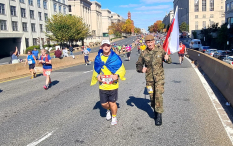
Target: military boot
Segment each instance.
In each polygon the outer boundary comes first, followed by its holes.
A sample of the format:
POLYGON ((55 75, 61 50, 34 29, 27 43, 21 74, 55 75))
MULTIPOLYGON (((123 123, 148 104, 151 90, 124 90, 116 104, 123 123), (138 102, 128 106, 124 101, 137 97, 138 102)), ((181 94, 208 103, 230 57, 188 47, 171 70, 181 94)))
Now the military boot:
POLYGON ((155 112, 155 125, 157 126, 161 126, 162 124, 162 113, 157 113, 155 110, 154 114, 155 112))

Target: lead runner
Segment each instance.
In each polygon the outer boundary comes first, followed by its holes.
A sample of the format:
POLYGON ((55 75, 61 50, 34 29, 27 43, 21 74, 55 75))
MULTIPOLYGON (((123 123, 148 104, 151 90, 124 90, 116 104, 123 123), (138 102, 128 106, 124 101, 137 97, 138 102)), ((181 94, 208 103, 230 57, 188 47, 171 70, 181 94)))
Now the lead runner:
POLYGON ((117 117, 116 119, 117 111, 117 106, 116 102, 118 98, 119 77, 121 80, 125 80, 125 72, 126 74, 125 68, 120 57, 112 50, 111 49, 110 41, 108 40, 103 40, 102 43, 101 48, 103 48, 99 50, 98 54, 95 59, 94 64, 93 74, 91 84, 91 86, 96 84, 99 80, 99 91, 100 101, 103 108, 107 109, 106 119, 109 120, 113 119, 112 120, 111 125, 116 125, 117 123, 117 117))

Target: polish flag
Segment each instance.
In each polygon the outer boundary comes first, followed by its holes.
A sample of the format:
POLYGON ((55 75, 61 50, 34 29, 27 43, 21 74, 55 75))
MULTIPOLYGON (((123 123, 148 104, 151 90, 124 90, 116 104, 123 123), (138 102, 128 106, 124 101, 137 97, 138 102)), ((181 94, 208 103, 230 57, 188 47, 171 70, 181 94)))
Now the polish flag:
POLYGON ((165 40, 163 46, 163 48, 168 55, 172 54, 179 51, 179 30, 178 15, 178 7, 177 5, 176 10, 174 17, 172 21, 172 23, 169 29, 165 40))

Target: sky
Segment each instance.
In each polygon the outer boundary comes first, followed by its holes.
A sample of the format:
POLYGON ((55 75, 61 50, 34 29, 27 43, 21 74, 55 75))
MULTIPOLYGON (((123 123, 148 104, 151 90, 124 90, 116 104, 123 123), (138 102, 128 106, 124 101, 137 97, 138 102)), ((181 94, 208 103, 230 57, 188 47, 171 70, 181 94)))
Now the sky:
MULTIPOLYGON (((102 4, 102 9, 108 9, 120 15, 126 19, 129 17, 127 15, 129 10, 131 13, 131 19, 134 20, 134 24, 136 27, 143 28, 147 30, 148 30, 148 26, 149 26, 153 24, 158 20, 163 20, 164 16, 171 10, 173 10, 173 0, 95 0, 102 4)), ((90 0, 92 1, 94 0, 90 0)))

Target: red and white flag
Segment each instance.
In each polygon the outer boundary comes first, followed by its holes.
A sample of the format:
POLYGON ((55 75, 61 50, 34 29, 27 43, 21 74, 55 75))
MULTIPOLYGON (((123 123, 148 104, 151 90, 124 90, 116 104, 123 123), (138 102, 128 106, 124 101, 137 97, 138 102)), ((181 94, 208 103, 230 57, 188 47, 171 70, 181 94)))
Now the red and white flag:
POLYGON ((174 17, 172 21, 172 23, 169 29, 165 40, 163 46, 163 48, 168 55, 172 54, 179 51, 179 30, 178 15, 178 7, 177 5, 176 10, 174 17))

